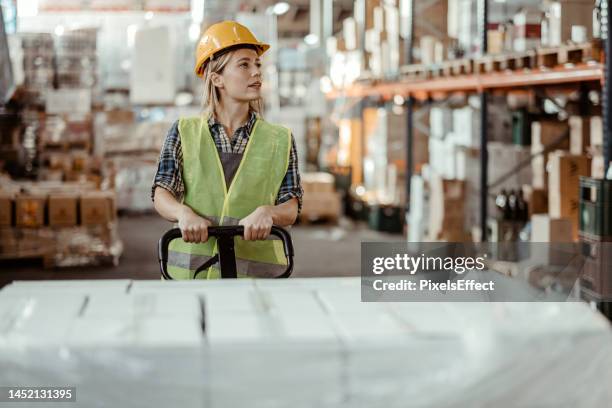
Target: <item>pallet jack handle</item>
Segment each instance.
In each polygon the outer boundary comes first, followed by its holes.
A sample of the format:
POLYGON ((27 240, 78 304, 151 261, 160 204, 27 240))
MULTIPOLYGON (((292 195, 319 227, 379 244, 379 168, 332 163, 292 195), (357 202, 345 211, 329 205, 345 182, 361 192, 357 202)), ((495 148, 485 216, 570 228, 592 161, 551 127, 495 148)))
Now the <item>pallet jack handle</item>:
MULTIPOLYGON (((199 267, 194 274, 194 279, 197 274, 218 262, 220 263, 221 273, 221 278, 237 278, 236 263, 234 247, 234 236, 244 236, 244 226, 210 226, 208 229, 208 236, 217 238, 219 253, 199 267)), ((158 258, 163 279, 168 280, 174 279, 169 274, 167 270, 168 250, 171 241, 182 237, 180 228, 173 228, 166 232, 160 239, 158 245, 158 258)), ((283 243, 284 251, 288 264, 286 270, 280 275, 276 278, 288 278, 292 272, 294 251, 290 234, 284 228, 277 226, 272 226, 271 235, 277 236, 283 243)))

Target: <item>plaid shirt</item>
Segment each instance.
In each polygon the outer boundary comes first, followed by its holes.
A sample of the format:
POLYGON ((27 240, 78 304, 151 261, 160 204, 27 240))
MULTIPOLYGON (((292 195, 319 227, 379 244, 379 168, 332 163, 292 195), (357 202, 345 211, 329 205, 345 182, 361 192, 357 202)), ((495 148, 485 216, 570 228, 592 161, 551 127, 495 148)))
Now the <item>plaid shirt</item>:
MULTIPOLYGON (((182 177, 183 157, 177 120, 168 132, 162 148, 152 188, 152 199, 154 199, 155 187, 161 187, 169 191, 180 201, 184 195, 184 185, 182 177)), ((228 137, 224 127, 211 114, 208 123, 211 135, 219 152, 243 154, 246 148, 249 136, 257 118, 256 113, 252 112, 246 124, 236 130, 232 139, 228 137)), ((276 204, 284 203, 294 197, 298 199, 298 212, 301 211, 303 191, 301 187, 296 146, 292 135, 291 140, 291 147, 288 168, 282 183, 276 199, 276 204)))

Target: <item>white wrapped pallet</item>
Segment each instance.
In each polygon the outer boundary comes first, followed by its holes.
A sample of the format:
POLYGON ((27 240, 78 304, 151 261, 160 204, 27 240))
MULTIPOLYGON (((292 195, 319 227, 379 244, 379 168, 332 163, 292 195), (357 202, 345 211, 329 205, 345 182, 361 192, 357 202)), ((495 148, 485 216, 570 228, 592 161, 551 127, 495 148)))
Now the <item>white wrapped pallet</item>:
POLYGON ((101 405, 131 407, 170 406, 192 407, 279 406, 305 407, 374 406, 404 407, 407 401, 416 406, 506 406, 509 400, 517 406, 557 407, 561 406, 602 407, 612 398, 612 390, 601 386, 601 379, 612 376, 612 333, 606 320, 582 303, 443 303, 361 302, 361 278, 314 278, 276 281, 154 282, 133 282, 126 294, 97 294, 94 285, 75 284, 82 292, 52 290, 46 295, 27 295, 0 291, 0 382, 25 386, 71 385, 77 388, 77 403, 71 405, 87 407, 101 405), (204 296, 204 332, 198 303, 192 299, 204 296), (121 308, 126 310, 123 316, 116 315, 121 308), (160 287, 168 288, 166 297, 160 287), (558 387, 571 382, 572 387, 558 387))
POLYGON ((452 110, 446 107, 432 106, 430 109, 430 136, 435 138, 442 139, 450 132, 452 131, 452 110))
POLYGON ((447 179, 454 179, 456 170, 455 144, 453 135, 450 132, 445 139, 429 138, 429 164, 433 173, 438 174, 447 179))

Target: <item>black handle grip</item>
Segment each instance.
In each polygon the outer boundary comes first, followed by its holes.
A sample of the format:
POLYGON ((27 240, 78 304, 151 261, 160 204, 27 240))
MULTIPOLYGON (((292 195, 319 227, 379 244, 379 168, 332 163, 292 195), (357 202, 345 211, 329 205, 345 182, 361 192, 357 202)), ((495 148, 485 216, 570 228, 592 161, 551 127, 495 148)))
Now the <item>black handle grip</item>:
MULTIPOLYGON (((183 237, 180 228, 174 228, 167 231, 160 239, 158 245, 158 258, 162 277, 167 280, 173 280, 167 271, 168 249, 171 241, 183 237)), ((293 261, 294 251, 290 234, 284 228, 277 226, 272 226, 271 231, 271 235, 275 235, 283 242, 284 252, 288 262, 287 268, 284 273, 276 278, 287 278, 291 275, 293 267, 293 261)), ((244 226, 239 225, 237 226, 212 226, 208 227, 208 237, 235 236, 244 236, 244 226)))

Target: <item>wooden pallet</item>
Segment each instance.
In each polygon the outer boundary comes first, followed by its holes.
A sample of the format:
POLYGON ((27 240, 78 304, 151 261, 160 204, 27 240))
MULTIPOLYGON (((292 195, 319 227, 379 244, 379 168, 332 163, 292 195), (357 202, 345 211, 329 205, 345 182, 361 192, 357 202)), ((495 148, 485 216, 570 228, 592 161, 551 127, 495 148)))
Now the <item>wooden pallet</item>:
POLYGON ((428 66, 427 70, 430 78, 439 78, 445 76, 445 70, 443 65, 441 64, 432 64, 428 66))
POLYGON ((450 61, 451 69, 451 75, 468 75, 474 73, 474 61, 471 59, 458 59, 460 60, 450 61))
POLYGON ((536 55, 535 51, 528 51, 526 52, 516 53, 511 56, 513 63, 514 69, 532 69, 536 68, 536 55))
POLYGON ((534 57, 534 53, 520 53, 518 54, 507 54, 493 55, 480 58, 475 61, 476 69, 477 73, 490 73, 506 71, 508 70, 529 69, 534 67, 533 59, 534 57))
POLYGON ((488 73, 497 72, 501 71, 501 63, 504 57, 488 56, 480 58, 475 61, 476 69, 476 73, 488 73))
POLYGON ((421 64, 412 64, 410 65, 405 65, 400 68, 400 76, 402 80, 411 80, 428 79, 430 76, 430 74, 425 66, 421 64))
POLYGON ((583 44, 572 44, 559 47, 537 49, 537 67, 550 68, 560 65, 567 64, 578 64, 593 60, 593 56, 597 55, 592 44, 590 43, 583 44))
POLYGON ((92 146, 90 141, 75 141, 55 142, 51 142, 45 141, 40 143, 39 148, 42 150, 67 151, 76 150, 80 150, 91 151, 92 146))

